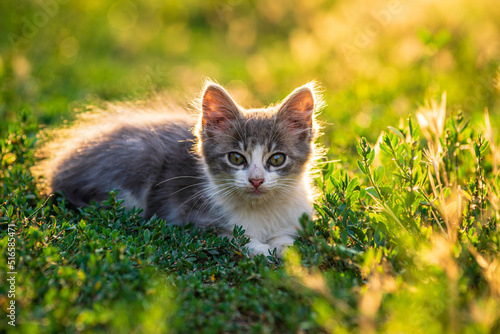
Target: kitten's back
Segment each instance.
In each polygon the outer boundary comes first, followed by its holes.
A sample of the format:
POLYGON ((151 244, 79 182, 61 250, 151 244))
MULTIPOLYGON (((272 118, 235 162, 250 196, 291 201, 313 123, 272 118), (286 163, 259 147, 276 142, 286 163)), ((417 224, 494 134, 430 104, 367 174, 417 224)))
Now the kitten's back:
MULTIPOLYGON (((99 139, 87 141, 70 155, 61 160, 53 176, 51 184, 52 191, 61 191, 71 203, 80 206, 89 204, 92 200, 98 202, 105 200, 108 196, 108 191, 114 189, 118 190, 127 207, 135 206, 146 208, 146 197, 155 183, 162 180, 162 174, 166 168, 170 169, 178 165, 178 161, 190 161, 193 136, 189 130, 190 124, 184 121, 177 120, 153 125, 127 125, 106 134, 102 134, 99 139)), ((183 163, 183 169, 188 168, 187 164, 183 163)))
MULTIPOLYGON (((168 162, 173 167, 180 158, 184 161, 195 160, 190 154, 194 138, 190 130, 194 126, 195 118, 188 112, 165 99, 157 98, 147 105, 129 103, 109 106, 107 110, 97 110, 79 115, 71 127, 55 130, 49 133, 47 137, 51 138, 38 151, 41 161, 34 169, 34 174, 45 177, 45 189, 47 193, 62 192, 71 204, 78 206, 88 205, 92 201, 100 202, 107 199, 109 190, 117 189, 126 206, 131 208, 133 206, 146 208, 147 195, 168 162)), ((186 170, 188 164, 182 164, 182 168, 186 170)))

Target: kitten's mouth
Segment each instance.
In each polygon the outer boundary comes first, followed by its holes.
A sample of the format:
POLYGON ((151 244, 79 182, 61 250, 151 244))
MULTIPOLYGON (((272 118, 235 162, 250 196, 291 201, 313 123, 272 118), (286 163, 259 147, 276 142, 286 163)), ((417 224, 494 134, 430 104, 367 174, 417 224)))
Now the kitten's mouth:
POLYGON ((262 189, 260 189, 252 188, 253 189, 249 189, 248 193, 249 192, 253 197, 262 196, 266 191, 262 189))

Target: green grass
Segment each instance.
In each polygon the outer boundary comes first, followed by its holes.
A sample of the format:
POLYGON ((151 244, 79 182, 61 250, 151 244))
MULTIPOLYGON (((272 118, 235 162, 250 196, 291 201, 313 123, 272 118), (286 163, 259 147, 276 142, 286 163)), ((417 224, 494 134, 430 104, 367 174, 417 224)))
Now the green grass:
POLYGON ((0 261, 0 330, 25 333, 94 332, 267 333, 320 332, 494 333, 500 331, 500 191, 498 135, 500 108, 498 93, 500 11, 494 0, 428 3, 396 2, 395 10, 388 2, 336 1, 175 1, 93 1, 60 3, 47 21, 22 40, 24 26, 42 14, 42 1, 0 2, 0 30, 6 34, 0 41, 0 252, 6 260, 15 230, 16 328, 8 326, 6 314, 10 302, 7 261, 0 261), (243 230, 235 229, 233 240, 217 238, 213 232, 170 226, 160 219, 142 220, 138 213, 124 210, 111 192, 106 209, 95 206, 70 211, 62 196, 42 197, 30 169, 35 162, 37 135, 42 127, 60 127, 64 119, 74 119, 74 112, 105 101, 138 100, 164 90, 187 101, 199 90, 205 75, 227 86, 243 106, 255 106, 279 100, 297 86, 315 78, 323 84, 327 106, 319 118, 326 124, 320 142, 328 148, 327 159, 339 162, 321 163, 316 183, 321 192, 313 220, 303 219, 303 231, 283 261, 272 255, 248 258, 243 230), (440 95, 446 90, 446 104, 440 95))

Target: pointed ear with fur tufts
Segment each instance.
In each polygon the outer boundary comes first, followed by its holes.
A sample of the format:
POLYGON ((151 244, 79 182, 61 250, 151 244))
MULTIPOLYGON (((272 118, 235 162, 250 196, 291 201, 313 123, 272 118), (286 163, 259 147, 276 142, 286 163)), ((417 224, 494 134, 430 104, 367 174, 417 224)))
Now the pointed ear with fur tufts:
POLYGON ((281 104, 277 113, 277 118, 286 124, 287 129, 295 133, 302 133, 306 132, 311 133, 313 126, 313 116, 316 105, 316 100, 313 88, 309 85, 305 85, 294 90, 281 104))
POLYGON ((205 88, 202 95, 202 118, 201 122, 202 128, 211 132, 222 132, 236 119, 241 118, 241 113, 236 104, 223 87, 213 83, 209 83, 205 88))

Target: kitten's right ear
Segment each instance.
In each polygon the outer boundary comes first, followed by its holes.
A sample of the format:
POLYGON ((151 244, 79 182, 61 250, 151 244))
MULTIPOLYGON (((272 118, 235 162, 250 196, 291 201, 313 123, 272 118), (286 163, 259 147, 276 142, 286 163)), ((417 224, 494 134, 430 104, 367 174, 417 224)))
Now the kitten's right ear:
POLYGON ((314 84, 310 83, 296 89, 283 101, 277 113, 277 117, 285 123, 290 131, 299 133, 305 130, 311 131, 313 127, 313 116, 317 106, 314 84))
POLYGON ((223 131, 234 120, 240 117, 241 113, 236 104, 225 90, 221 86, 211 83, 209 83, 205 88, 202 95, 202 121, 201 123, 203 128, 209 128, 218 131, 223 131))

